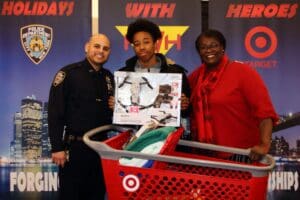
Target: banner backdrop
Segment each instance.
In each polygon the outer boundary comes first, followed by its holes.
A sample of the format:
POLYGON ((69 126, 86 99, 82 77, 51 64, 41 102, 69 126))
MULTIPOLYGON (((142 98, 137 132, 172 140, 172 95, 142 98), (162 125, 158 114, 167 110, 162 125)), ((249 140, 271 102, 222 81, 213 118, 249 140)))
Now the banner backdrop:
POLYGON ((227 40, 227 47, 226 52, 230 58, 242 61, 248 63, 258 71, 262 76, 266 83, 273 101, 276 110, 281 116, 281 124, 287 124, 279 132, 273 133, 272 147, 271 152, 276 159, 276 167, 272 173, 270 173, 268 189, 268 199, 300 199, 299 179, 300 167, 300 139, 299 134, 300 130, 299 126, 288 128, 294 125, 299 125, 300 97, 299 87, 300 83, 300 71, 298 62, 299 58, 300 42, 299 38, 300 30, 299 0, 286 0, 282 1, 274 0, 269 1, 257 0, 248 1, 234 0, 209 0, 209 27, 220 30, 225 36, 227 40), (296 123, 287 123, 297 117, 296 123))
POLYGON ((178 0, 171 1, 167 0, 148 0, 142 1, 126 0, 122 1, 112 0, 99 0, 99 30, 110 37, 112 44, 111 60, 106 65, 111 66, 111 70, 114 71, 124 66, 126 60, 134 55, 133 51, 130 45, 124 37, 126 33, 128 24, 139 18, 147 18, 160 26, 163 36, 159 50, 162 53, 190 71, 200 62, 194 47, 194 41, 196 37, 201 31, 201 0, 190 0, 186 1, 178 0), (113 12, 114 17, 111 16, 113 12))
POLYGON ((42 1, 24 0, 14 1, 6 0, 0 2, 0 92, 0 199, 53 199, 57 196, 58 183, 57 168, 51 163, 47 119, 47 103, 50 86, 56 72, 63 66, 72 62, 76 62, 84 58, 84 44, 91 33, 91 19, 90 15, 91 7, 90 1, 69 0, 65 1, 42 1))

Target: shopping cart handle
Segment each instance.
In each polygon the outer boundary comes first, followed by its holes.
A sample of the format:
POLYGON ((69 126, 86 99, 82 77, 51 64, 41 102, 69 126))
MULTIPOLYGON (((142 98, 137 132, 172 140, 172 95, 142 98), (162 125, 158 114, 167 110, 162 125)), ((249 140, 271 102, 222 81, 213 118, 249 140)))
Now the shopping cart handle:
POLYGON ((84 142, 90 147, 95 150, 96 149, 100 146, 99 145, 100 143, 102 150, 106 149, 108 150, 112 148, 110 147, 104 143, 98 141, 94 141, 90 139, 93 136, 101 132, 106 131, 112 131, 123 132, 133 130, 132 128, 121 126, 114 125, 110 124, 111 125, 106 125, 95 128, 91 130, 84 134, 83 139, 84 142))
MULTIPOLYGON (((197 142, 190 141, 184 140, 179 140, 178 144, 181 145, 191 147, 200 148, 202 149, 216 151, 229 153, 234 154, 250 156, 251 149, 250 148, 246 149, 231 147, 217 145, 213 144, 197 142)), ((260 163, 268 165, 271 164, 271 165, 275 165, 275 161, 273 161, 273 159, 270 155, 266 155, 261 158, 260 163)))
POLYGON ((217 145, 213 144, 197 142, 190 141, 184 140, 179 140, 178 144, 180 145, 192 147, 204 149, 208 150, 224 152, 236 154, 243 155, 250 155, 250 148, 246 149, 237 148, 224 146, 217 145))
POLYGON ((133 130, 133 129, 128 127, 120 126, 109 124, 110 125, 106 125, 95 128, 89 131, 83 136, 83 140, 86 141, 90 141, 90 137, 91 137, 97 134, 98 133, 105 131, 111 130, 112 131, 124 132, 126 131, 133 130))
MULTIPOLYGON (((265 155, 261 161, 266 166, 260 166, 238 163, 234 163, 218 161, 206 160, 192 158, 180 157, 168 155, 156 155, 130 151, 122 150, 115 149, 111 147, 103 142, 96 141, 90 140, 90 137, 100 132, 110 130, 114 130, 120 132, 124 132, 132 129, 125 127, 113 125, 106 125, 91 130, 86 133, 83 138, 84 142, 90 147, 96 151, 101 155, 101 158, 105 158, 113 160, 118 160, 123 157, 129 157, 151 160, 174 163, 183 164, 188 164, 198 166, 211 167, 216 168, 236 170, 252 172, 250 173, 254 176, 259 177, 263 176, 273 169, 275 165, 275 161, 273 157, 269 155, 265 155)), ((239 154, 245 155, 249 155, 249 150, 227 147, 215 145, 196 142, 180 140, 179 144, 186 146, 214 150, 222 151, 239 154)))

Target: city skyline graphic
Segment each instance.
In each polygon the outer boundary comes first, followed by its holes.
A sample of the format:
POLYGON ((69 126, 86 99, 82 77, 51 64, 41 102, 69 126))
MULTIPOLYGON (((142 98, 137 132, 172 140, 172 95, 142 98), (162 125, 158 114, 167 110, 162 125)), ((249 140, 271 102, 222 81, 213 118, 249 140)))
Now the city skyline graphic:
MULTIPOLYGON (((13 162, 19 160, 36 160, 50 158, 51 147, 48 134, 48 126, 47 101, 39 100, 34 94, 21 99, 19 107, 16 112, 11 114, 12 118, 10 123, 11 131, 9 134, 10 137, 6 138, 6 145, 0 145, 0 157, 8 159, 13 162)), ((289 113, 285 115, 280 115, 280 122, 274 129, 272 142, 272 146, 270 152, 272 155, 281 156, 289 156, 289 152, 291 154, 296 152, 298 158, 300 154, 300 137, 289 137, 289 134, 279 134, 282 130, 287 131, 291 128, 292 129, 297 128, 293 126, 296 126, 300 124, 300 112, 298 112, 293 114, 289 113)))
POLYGON ((48 103, 40 101, 33 95, 22 99, 19 111, 14 113, 11 126, 13 127, 9 144, 9 155, 3 155, 10 158, 8 159, 12 162, 36 161, 44 159, 50 159, 50 154, 51 148, 48 133, 48 103))

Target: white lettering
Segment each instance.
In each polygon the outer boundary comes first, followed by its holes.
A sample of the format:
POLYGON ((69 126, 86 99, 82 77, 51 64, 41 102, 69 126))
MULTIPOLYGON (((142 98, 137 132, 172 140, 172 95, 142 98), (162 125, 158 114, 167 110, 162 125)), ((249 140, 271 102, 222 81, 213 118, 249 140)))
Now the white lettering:
POLYGON ((39 192, 44 191, 57 191, 58 189, 58 176, 57 172, 43 172, 45 173, 39 172, 11 172, 10 175, 10 191, 14 191, 16 190, 21 192, 25 192, 25 190, 28 192, 33 192, 35 191, 39 192))
POLYGON ((26 177, 24 172, 20 172, 17 177, 17 182, 18 190, 22 192, 24 192, 26 187, 26 177))
POLYGON ((298 171, 296 171, 295 174, 295 179, 294 190, 297 191, 299 187, 299 180, 298 171))
POLYGON ((34 191, 34 174, 31 172, 27 172, 27 191, 34 191))
POLYGON ((14 187, 17 183, 16 178, 17 180, 16 176, 17 178, 17 173, 15 172, 11 172, 10 175, 10 191, 14 191, 14 187))
POLYGON ((49 187, 50 192, 53 188, 55 192, 56 191, 58 190, 58 179, 59 181, 58 176, 58 174, 56 173, 52 174, 54 173, 50 173, 49 175, 48 173, 48 177, 49 181, 48 180, 49 186, 49 187))
POLYGON ((269 174, 268 187, 268 189, 273 191, 276 190, 292 190, 297 191, 299 187, 299 176, 297 171, 294 172, 290 171, 274 171, 269 174))
POLYGON ((42 181, 43 176, 41 172, 37 172, 37 173, 35 177, 36 189, 38 192, 43 191, 43 179, 42 181))

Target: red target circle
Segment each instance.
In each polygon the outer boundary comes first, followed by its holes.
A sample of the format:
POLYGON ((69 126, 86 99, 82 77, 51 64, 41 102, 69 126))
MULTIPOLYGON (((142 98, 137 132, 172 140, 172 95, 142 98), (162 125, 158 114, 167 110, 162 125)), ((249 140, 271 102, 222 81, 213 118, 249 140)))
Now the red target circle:
POLYGON ((134 175, 128 175, 123 178, 122 183, 124 189, 129 192, 135 192, 140 186, 140 182, 138 177, 134 175))
MULTIPOLYGON (((249 31, 246 36, 244 44, 246 49, 250 55, 256 58, 265 58, 273 54, 277 47, 277 38, 275 33, 270 29, 264 26, 257 26, 249 31), (259 52, 254 49, 251 44, 251 39, 258 33, 264 33, 269 36, 270 40, 270 47, 263 52, 259 52)), ((255 41, 255 45, 259 48, 262 48, 266 46, 267 45, 267 41, 265 37, 260 36, 258 37, 257 37, 255 41)))

